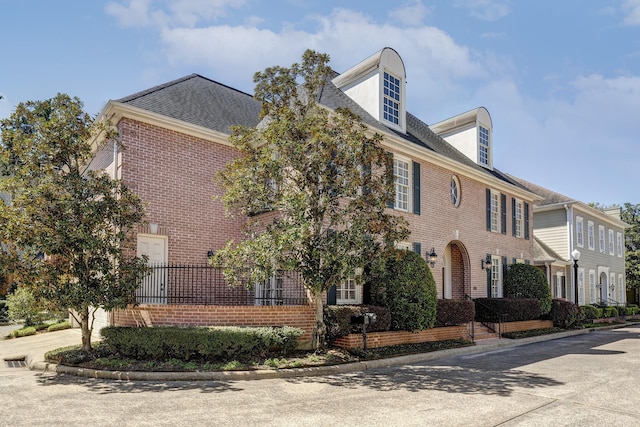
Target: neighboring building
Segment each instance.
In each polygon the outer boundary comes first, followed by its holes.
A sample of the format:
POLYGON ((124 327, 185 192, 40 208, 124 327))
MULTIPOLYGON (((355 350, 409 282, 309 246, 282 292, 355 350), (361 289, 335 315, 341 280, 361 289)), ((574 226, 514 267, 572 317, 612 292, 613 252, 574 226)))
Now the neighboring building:
MULTIPOLYGON (((383 146, 393 154, 396 189, 395 203, 389 209, 407 219, 412 235, 404 242, 397 242, 398 247, 416 251, 426 258, 431 254, 438 255, 432 267, 439 298, 502 297, 502 277, 507 266, 514 262, 533 262, 532 206, 540 197, 513 182, 493 166, 492 124, 487 109, 480 108, 430 127, 406 111, 406 72, 401 58, 393 49, 385 48, 349 70, 335 77, 322 92, 321 103, 330 108, 349 107, 374 131, 383 135, 383 146)), ((109 146, 97 153, 92 167, 106 170, 123 181, 146 202, 148 226, 137 230, 138 252, 149 256, 153 263, 200 264, 229 239, 240 239, 244 218, 231 219, 226 216, 221 202, 213 197, 222 194, 222 189, 213 179, 217 171, 237 155, 228 140, 231 125, 253 126, 258 125, 260 106, 251 96, 201 76, 194 74, 108 103, 101 115, 112 120, 120 133, 125 151, 109 146)), ((170 284, 165 272, 155 279, 163 284, 153 296, 141 296, 138 313, 129 311, 109 320, 118 323, 224 323, 221 310, 203 304, 258 306, 288 305, 286 297, 295 288, 287 277, 279 276, 249 292, 245 290, 225 290, 225 298, 212 302, 175 296, 176 289, 185 285, 170 284), (197 310, 190 308, 189 303, 201 304, 197 310)), ((328 303, 362 303, 365 292, 351 281, 328 294, 328 303)), ((182 293, 203 295, 205 286, 195 283, 192 290, 179 289, 182 293)), ((237 316, 252 316, 253 324, 262 314, 245 310, 237 316)), ((297 314, 313 318, 313 312, 303 309, 297 314)), ((297 295, 295 301, 306 300, 297 295)))
POLYGON ((536 251, 535 264, 544 269, 554 298, 563 298, 581 304, 600 304, 617 305, 626 303, 625 259, 625 229, 630 226, 620 219, 621 211, 620 207, 601 210, 510 175, 513 180, 543 198, 533 207, 534 225, 534 237, 546 251, 536 251), (575 294, 576 283, 573 253, 576 249, 579 253, 577 279, 578 299, 575 294))

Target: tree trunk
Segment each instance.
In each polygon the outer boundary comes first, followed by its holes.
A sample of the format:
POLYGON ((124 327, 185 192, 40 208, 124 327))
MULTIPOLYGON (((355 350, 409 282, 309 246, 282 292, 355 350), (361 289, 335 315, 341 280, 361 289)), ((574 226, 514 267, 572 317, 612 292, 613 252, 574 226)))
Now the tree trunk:
POLYGON ((313 295, 315 306, 315 324, 314 328, 312 332, 312 344, 313 348, 316 352, 325 350, 326 328, 324 323, 323 308, 322 291, 313 290, 313 295))
POLYGON ((90 326, 89 306, 84 306, 79 314, 80 314, 80 323, 82 338, 82 351, 91 351, 92 349, 91 341, 92 329, 90 326))

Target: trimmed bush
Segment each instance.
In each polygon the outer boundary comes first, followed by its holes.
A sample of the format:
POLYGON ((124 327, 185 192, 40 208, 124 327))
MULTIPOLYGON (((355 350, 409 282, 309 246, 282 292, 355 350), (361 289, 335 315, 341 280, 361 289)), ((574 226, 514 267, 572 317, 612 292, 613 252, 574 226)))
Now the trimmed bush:
POLYGON ((534 266, 526 264, 512 264, 508 268, 504 278, 504 293, 506 297, 515 298, 536 298, 540 303, 540 309, 543 316, 551 311, 551 292, 544 273, 538 268, 534 266))
POLYGON ((22 320, 25 326, 33 326, 41 322, 42 318, 40 305, 32 293, 27 288, 19 287, 11 294, 7 295, 6 301, 8 307, 9 317, 13 320, 22 320))
POLYGON ((327 334, 326 338, 328 343, 331 344, 338 338, 353 333, 361 333, 362 330, 360 325, 351 325, 351 317, 363 314, 368 312, 376 314, 376 320, 374 323, 367 325, 367 332, 373 332, 386 331, 390 330, 391 324, 391 315, 389 309, 384 307, 369 305, 332 305, 324 307, 324 322, 327 328, 327 334))
POLYGON ((52 332, 62 330, 68 329, 72 328, 68 320, 66 320, 61 322, 49 325, 47 329, 48 332, 52 332))
POLYGON ((580 309, 585 320, 592 320, 600 318, 602 313, 602 310, 600 310, 594 306, 590 305, 584 305, 586 306, 581 306, 580 309))
POLYGON ((501 315, 503 321, 508 322, 533 320, 541 318, 541 312, 539 300, 532 298, 479 298, 475 300, 475 310, 476 314, 475 320, 483 322, 497 322, 495 314, 501 315))
POLYGON ((12 338, 16 338, 34 335, 37 333, 36 328, 32 326, 28 326, 30 327, 24 327, 20 329, 14 330, 8 336, 12 338))
POLYGON ((612 306, 609 306, 604 308, 604 312, 603 317, 607 318, 612 317, 618 317, 618 312, 617 308, 612 306))
POLYGON ((439 299, 437 302, 437 307, 436 326, 440 327, 462 325, 474 320, 475 314, 475 305, 473 301, 467 300, 439 299))
POLYGON ((632 304, 628 304, 626 308, 627 310, 627 315, 637 315, 640 310, 640 308, 636 305, 632 304))
POLYGON ((571 302, 559 299, 552 299, 552 308, 550 314, 551 319, 553 322, 554 326, 566 329, 576 329, 582 327, 583 321, 582 313, 581 312, 577 305, 571 302))
POLYGON ((406 250, 391 250, 385 261, 385 270, 381 275, 371 278, 371 304, 389 308, 391 315, 391 326, 393 330, 402 330, 411 331, 431 328, 435 325, 436 315, 437 293, 434 280, 427 262, 419 254, 406 250))
POLYGON ((256 357, 278 356, 293 351, 297 346, 297 338, 303 333, 301 329, 286 326, 280 327, 245 328, 241 327, 159 327, 145 328, 123 327, 108 327, 101 330, 104 345, 113 353, 117 353, 125 357, 141 360, 166 360, 174 358, 185 361, 194 360, 218 361, 243 360, 256 357))

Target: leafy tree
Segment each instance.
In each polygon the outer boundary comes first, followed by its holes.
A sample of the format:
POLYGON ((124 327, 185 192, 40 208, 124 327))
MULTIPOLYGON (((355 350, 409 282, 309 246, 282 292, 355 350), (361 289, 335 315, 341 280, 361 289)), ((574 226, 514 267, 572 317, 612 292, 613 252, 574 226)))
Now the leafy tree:
POLYGON ((636 289, 640 288, 640 204, 625 203, 621 215, 621 220, 632 226, 625 230, 625 266, 627 289, 636 289))
POLYGON ((301 64, 295 63, 289 68, 276 66, 255 74, 255 98, 262 102, 262 123, 255 128, 235 127, 229 139, 241 155, 219 175, 225 191, 222 199, 229 212, 248 216, 245 238, 240 242, 230 242, 216 254, 215 263, 225 266, 225 274, 230 283, 248 286, 265 281, 278 269, 298 271, 315 302, 314 349, 323 348, 325 338, 325 326, 323 322, 323 292, 351 277, 358 277, 363 267, 383 249, 383 243, 402 239, 409 233, 404 219, 385 213, 386 204, 395 197, 391 159, 381 146, 381 134, 370 134, 360 118, 347 109, 339 108, 332 112, 318 103, 332 72, 328 66, 329 56, 306 50, 301 64))
POLYGON ((7 296, 6 301, 8 308, 8 314, 10 319, 15 320, 21 320, 24 322, 24 326, 33 326, 42 321, 42 306, 40 301, 38 301, 30 290, 24 287, 19 287, 12 293, 7 296))
POLYGON ((374 276, 371 281, 371 304, 389 308, 391 315, 392 328, 396 330, 404 330, 411 331, 428 329, 435 326, 437 305, 437 292, 434 279, 426 260, 415 252, 404 250, 394 250, 388 252, 384 270, 381 275, 374 276))
POLYGON ((69 310, 81 326, 83 350, 90 350, 95 311, 101 307, 107 310, 125 307, 146 270, 146 260, 135 257, 131 229, 143 219, 143 208, 140 200, 119 180, 115 180, 102 172, 86 170, 93 154, 92 147, 98 140, 116 141, 116 133, 108 123, 98 122, 82 111, 81 100, 62 94, 48 100, 20 103, 10 117, 0 122, 1 137, 0 156, 6 177, 0 181, 0 190, 11 197, 10 203, 0 203, 1 241, 10 243, 10 251, 3 254, 4 267, 12 271, 20 282, 31 290, 37 298, 50 302, 55 308, 69 310))
POLYGON ((541 314, 544 315, 550 312, 551 308, 552 297, 548 283, 544 274, 540 269, 534 266, 526 264, 512 264, 508 269, 504 278, 504 292, 507 297, 526 298, 534 298, 540 301, 540 306, 541 314))

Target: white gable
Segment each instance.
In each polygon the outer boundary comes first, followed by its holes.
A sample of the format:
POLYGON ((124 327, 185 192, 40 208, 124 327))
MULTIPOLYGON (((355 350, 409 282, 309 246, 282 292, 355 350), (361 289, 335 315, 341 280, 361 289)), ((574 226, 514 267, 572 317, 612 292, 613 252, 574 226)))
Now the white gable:
POLYGON ((386 47, 340 75, 333 80, 334 84, 376 119, 388 126, 406 133, 406 73, 403 61, 397 52, 390 48, 386 47), (391 91, 395 98, 385 95, 385 73, 392 82, 400 82, 391 91), (387 96, 387 103, 392 101, 397 108, 384 103, 387 96), (393 121, 395 116, 397 123, 393 121))

